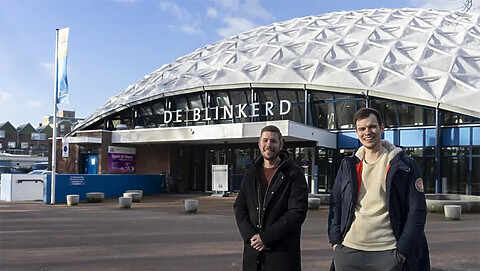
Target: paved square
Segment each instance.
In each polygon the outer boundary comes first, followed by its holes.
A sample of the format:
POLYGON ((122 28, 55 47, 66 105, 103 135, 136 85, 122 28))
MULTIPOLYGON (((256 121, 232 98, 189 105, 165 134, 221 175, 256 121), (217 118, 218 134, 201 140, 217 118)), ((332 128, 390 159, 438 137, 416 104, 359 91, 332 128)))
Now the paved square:
MULTIPOLYGON (((140 203, 133 203, 132 209, 119 209, 117 199, 107 199, 100 203, 90 203, 82 202, 77 206, 69 207, 63 204, 52 206, 37 202, 33 203, 16 203, 0 202, 0 270, 70 270, 74 271, 103 270, 166 270, 170 271, 191 270, 241 270, 242 245, 233 214, 233 197, 222 198, 205 196, 203 193, 190 195, 163 195, 145 196, 140 203), (183 202, 186 199, 199 199, 199 211, 195 214, 185 214, 183 202)), ((429 244, 433 270, 480 270, 480 214, 462 214, 462 221, 446 221, 442 214, 428 213, 426 231, 429 244)), ((302 262, 303 270, 328 270, 331 260, 331 249, 326 236, 328 206, 323 206, 318 210, 309 210, 302 232, 302 262)))

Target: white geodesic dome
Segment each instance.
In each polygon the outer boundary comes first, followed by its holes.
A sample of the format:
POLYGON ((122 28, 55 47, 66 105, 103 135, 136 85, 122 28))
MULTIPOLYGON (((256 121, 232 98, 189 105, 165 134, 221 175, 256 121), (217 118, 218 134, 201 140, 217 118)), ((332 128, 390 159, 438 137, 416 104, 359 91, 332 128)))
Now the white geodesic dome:
POLYGON ((279 87, 294 84, 356 90, 360 92, 367 91, 369 95, 413 102, 435 104, 449 110, 480 117, 480 39, 479 12, 462 14, 452 11, 443 11, 428 9, 373 9, 367 10, 334 12, 322 15, 297 18, 257 28, 200 48, 154 71, 112 98, 85 120, 82 127, 119 110, 126 105, 130 106, 180 91, 196 91, 200 88, 248 83, 275 84, 279 87))

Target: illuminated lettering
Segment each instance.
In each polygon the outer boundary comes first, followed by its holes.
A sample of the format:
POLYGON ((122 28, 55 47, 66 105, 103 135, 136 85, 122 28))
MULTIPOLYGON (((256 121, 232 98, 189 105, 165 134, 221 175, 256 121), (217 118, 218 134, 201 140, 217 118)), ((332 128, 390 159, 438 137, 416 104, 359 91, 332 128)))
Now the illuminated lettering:
POLYGON ((274 115, 272 109, 274 105, 273 102, 269 101, 267 101, 266 104, 266 110, 265 115, 267 116, 271 115, 272 116, 274 115))

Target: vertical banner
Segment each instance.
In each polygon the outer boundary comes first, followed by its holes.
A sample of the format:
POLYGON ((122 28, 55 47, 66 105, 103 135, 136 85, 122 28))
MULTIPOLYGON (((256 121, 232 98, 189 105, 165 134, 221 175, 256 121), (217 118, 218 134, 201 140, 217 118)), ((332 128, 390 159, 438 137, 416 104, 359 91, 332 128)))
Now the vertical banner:
POLYGON ((67 50, 68 44, 69 28, 64 28, 59 30, 58 46, 57 59, 57 63, 58 67, 57 74, 58 94, 57 99, 58 103, 69 103, 69 89, 67 75, 67 50))

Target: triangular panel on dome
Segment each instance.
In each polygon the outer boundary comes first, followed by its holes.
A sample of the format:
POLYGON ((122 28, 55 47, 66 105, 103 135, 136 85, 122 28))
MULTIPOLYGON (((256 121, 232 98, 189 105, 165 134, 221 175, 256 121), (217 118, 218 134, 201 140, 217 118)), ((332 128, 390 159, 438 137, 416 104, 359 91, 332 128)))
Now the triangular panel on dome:
POLYGON ((312 42, 308 42, 308 43, 302 55, 303 57, 319 59, 322 59, 328 51, 330 46, 314 41, 312 42))
POLYGON ((351 58, 347 58, 345 59, 324 59, 321 61, 325 64, 324 65, 332 68, 338 70, 344 70, 348 64, 351 60, 351 58))
POLYGON ((350 27, 347 34, 349 38, 354 39, 364 39, 364 38, 369 36, 374 31, 373 27, 367 27, 363 25, 357 25, 355 24, 350 27))
POLYGON ((410 61, 407 62, 416 62, 420 60, 423 54, 423 52, 426 46, 427 45, 423 43, 413 42, 399 41, 395 43, 394 50, 392 47, 392 52, 399 58, 398 54, 400 54, 404 56, 410 61))
POLYGON ((456 82, 459 87, 466 88, 475 89, 480 90, 480 75, 476 75, 456 74, 451 74, 452 79, 456 82))
POLYGON ((331 67, 325 66, 325 75, 321 76, 320 78, 316 78, 312 83, 323 85, 338 87, 347 88, 361 89, 365 89, 365 85, 358 80, 358 78, 353 75, 350 71, 346 70, 331 69, 331 67))
POLYGON ((356 59, 372 61, 376 61, 379 63, 383 63, 383 62, 388 55, 389 53, 389 48, 384 47, 376 45, 375 43, 371 44, 367 43, 363 44, 363 46, 356 57, 356 59))
POLYGON ((473 27, 466 33, 464 41, 462 43, 462 48, 466 48, 465 47, 474 49, 479 47, 480 45, 480 32, 479 28, 475 27, 473 27))
POLYGON ((410 23, 411 18, 408 16, 406 16, 397 11, 395 11, 387 16, 387 17, 384 21, 384 25, 393 25, 404 26, 408 24, 409 21, 410 23))
POLYGON ((406 26, 400 38, 404 41, 410 41, 425 42, 430 36, 430 31, 423 29, 415 28, 410 26, 406 26))
MULTIPOLYGON (((451 86, 450 91, 446 92, 444 96, 442 97, 440 101, 445 104, 450 105, 456 106, 460 108, 465 108, 474 112, 478 112, 478 101, 477 97, 480 95, 480 91, 479 87, 473 88, 459 84, 453 81, 451 81, 455 84, 451 86)), ((474 78, 469 78, 476 81, 476 85, 479 86, 478 81, 480 81, 480 77, 474 78)))
POLYGON ((347 68, 351 73, 351 74, 359 80, 365 87, 369 87, 374 84, 375 79, 376 79, 379 67, 379 66, 378 62, 374 61, 375 62, 357 59, 353 61, 347 66, 347 68))
POLYGON ((414 17, 409 23, 408 25, 413 28, 419 28, 425 30, 429 29, 433 29, 434 27, 430 22, 417 17, 414 17))
POLYGON ((334 46, 337 52, 340 56, 342 58, 343 54, 340 54, 340 50, 346 53, 350 56, 356 56, 361 49, 363 44, 363 40, 354 38, 345 38, 338 41, 335 46, 334 46))
POLYGON ((291 81, 293 82, 299 79, 297 77, 293 78, 294 76, 290 70, 285 66, 289 64, 285 64, 282 62, 288 63, 292 61, 288 61, 285 60, 277 62, 269 62, 262 66, 257 76, 257 80, 264 82, 273 83, 287 83, 291 81))
POLYGON ((303 56, 308 47, 308 42, 302 41, 298 41, 296 42, 294 41, 284 46, 284 50, 288 50, 292 52, 295 56, 299 57, 303 56))
POLYGON ((421 61, 418 63, 423 67, 424 67, 444 72, 448 72, 450 69, 454 58, 453 56, 449 54, 441 53, 437 51, 427 47, 424 51, 424 54, 421 61))
POLYGON ((480 55, 479 55, 475 57, 471 56, 459 55, 456 59, 453 65, 451 70, 452 74, 480 74, 480 55))
POLYGON ((312 60, 297 60, 293 62, 292 61, 291 67, 290 65, 292 71, 296 73, 303 81, 307 82, 312 78, 315 73, 316 69, 316 65, 318 65, 318 61, 312 60))
POLYGON ((389 47, 397 41, 398 40, 389 33, 384 31, 383 30, 379 28, 378 28, 373 31, 372 31, 368 37, 368 41, 380 45, 389 47))

